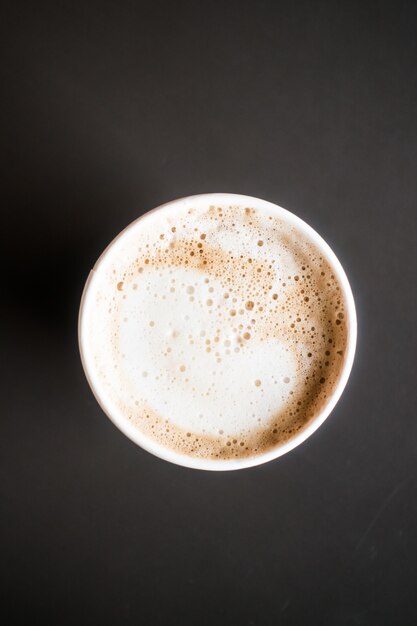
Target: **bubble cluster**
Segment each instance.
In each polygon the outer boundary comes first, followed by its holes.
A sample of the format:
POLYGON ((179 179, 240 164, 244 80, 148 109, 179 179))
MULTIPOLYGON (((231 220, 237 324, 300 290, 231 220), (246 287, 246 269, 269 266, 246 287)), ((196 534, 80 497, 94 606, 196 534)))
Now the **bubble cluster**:
POLYGON ((138 224, 115 252, 103 277, 90 329, 97 371, 112 402, 137 428, 162 445, 198 458, 226 459, 258 455, 286 441, 302 430, 326 403, 339 379, 346 349, 347 319, 341 288, 329 264, 315 245, 301 232, 265 209, 229 205, 179 208, 169 213, 157 212, 138 224))

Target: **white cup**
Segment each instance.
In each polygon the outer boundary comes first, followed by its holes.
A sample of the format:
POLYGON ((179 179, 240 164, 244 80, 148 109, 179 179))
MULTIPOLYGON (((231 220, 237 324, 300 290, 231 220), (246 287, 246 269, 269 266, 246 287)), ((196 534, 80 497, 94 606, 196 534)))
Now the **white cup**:
POLYGON ((205 470, 232 470, 245 468, 262 464, 283 455, 302 443, 316 431, 329 415, 338 401, 347 383, 353 363, 357 336, 357 321, 353 295, 346 275, 335 254, 321 236, 302 220, 290 212, 269 202, 248 196, 224 193, 199 195, 175 200, 156 208, 140 217, 129 225, 112 241, 99 258, 89 275, 81 298, 78 333, 81 358, 87 379, 94 394, 102 409, 118 428, 134 442, 147 451, 165 460, 187 467, 205 470), (95 296, 95 281, 104 261, 111 257, 113 248, 132 228, 136 228, 151 213, 158 211, 170 212, 185 203, 194 205, 224 203, 249 205, 255 208, 273 210, 279 218, 296 227, 313 243, 330 265, 341 287, 345 303, 345 313, 347 328, 347 342, 344 359, 339 378, 327 402, 305 428, 289 440, 257 456, 232 459, 206 459, 187 456, 154 441, 136 427, 113 405, 109 405, 101 383, 95 370, 88 346, 87 326, 86 321, 90 306, 95 296))

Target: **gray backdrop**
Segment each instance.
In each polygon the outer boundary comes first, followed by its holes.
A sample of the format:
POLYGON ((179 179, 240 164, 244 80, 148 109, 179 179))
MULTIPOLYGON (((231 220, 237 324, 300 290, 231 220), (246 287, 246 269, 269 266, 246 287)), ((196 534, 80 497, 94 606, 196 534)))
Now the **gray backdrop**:
POLYGON ((0 568, 1 610, 10 615, 7 624, 276 625, 415 625, 417 564, 416 279, 417 6, 415 2, 256 1, 194 2, 15 2, 3 3, 2 185, 3 355, 0 454, 0 568), (80 295, 90 267, 113 236, 143 212, 178 196, 222 190, 257 196, 278 203, 306 220, 330 243, 347 271, 356 299, 359 327, 357 358, 346 392, 325 425, 300 448, 263 467, 224 474, 198 472, 170 465, 137 448, 105 418, 88 387, 79 362, 76 327, 80 295))

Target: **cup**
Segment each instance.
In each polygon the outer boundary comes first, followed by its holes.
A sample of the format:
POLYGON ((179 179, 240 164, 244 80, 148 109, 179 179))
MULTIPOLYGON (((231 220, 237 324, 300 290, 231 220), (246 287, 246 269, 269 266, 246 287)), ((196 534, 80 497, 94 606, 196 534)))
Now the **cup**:
POLYGON ((283 208, 261 199, 240 195, 225 193, 213 193, 181 198, 164 204, 141 216, 129 225, 108 245, 91 270, 84 288, 80 306, 78 332, 81 361, 91 389, 103 411, 122 432, 140 447, 160 458, 186 467, 204 470, 219 471, 234 470, 256 466, 280 457, 298 446, 311 436, 323 423, 330 414, 341 396, 349 377, 353 363, 357 337, 357 320, 353 295, 346 275, 336 256, 329 246, 317 232, 297 216, 283 208), (345 306, 347 330, 347 340, 343 363, 338 379, 327 402, 309 422, 306 427, 290 439, 259 455, 233 459, 195 458, 160 444, 142 432, 130 422, 115 405, 109 402, 94 365, 88 339, 87 319, 91 312, 91 307, 95 297, 97 278, 114 251, 123 239, 130 233, 131 229, 136 229, 152 214, 158 211, 169 213, 186 204, 198 206, 204 204, 223 204, 227 203, 248 205, 259 210, 266 209, 273 212, 278 218, 295 227, 310 240, 330 266, 341 288, 345 306))

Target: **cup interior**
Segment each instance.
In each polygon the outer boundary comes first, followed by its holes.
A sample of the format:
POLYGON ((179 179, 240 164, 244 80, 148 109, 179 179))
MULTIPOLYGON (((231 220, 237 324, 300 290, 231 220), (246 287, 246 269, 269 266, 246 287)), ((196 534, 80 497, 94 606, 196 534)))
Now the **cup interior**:
POLYGON ((86 376, 94 395, 103 410, 119 429, 135 443, 149 452, 165 460, 184 466, 196 469, 222 471, 239 469, 259 465, 274 459, 288 452, 299 445, 315 432, 333 410, 345 387, 353 364, 357 335, 357 322, 353 295, 346 275, 334 252, 318 233, 302 220, 287 210, 261 199, 241 195, 220 193, 221 194, 205 194, 178 199, 156 208, 140 217, 125 228, 106 248, 92 269, 86 282, 81 300, 79 316, 79 344, 81 359, 86 376), (140 227, 141 222, 157 211, 171 212, 179 206, 191 203, 195 206, 219 203, 248 204, 256 209, 269 208, 281 219, 294 226, 306 236, 320 252, 332 269, 342 289, 345 306, 347 330, 347 343, 339 378, 324 406, 310 421, 305 428, 289 440, 264 453, 251 457, 231 459, 201 459, 182 454, 155 442, 134 426, 114 406, 110 406, 106 399, 106 395, 93 365, 93 358, 89 347, 87 321, 95 295, 97 277, 103 267, 111 258, 114 250, 123 238, 130 234, 131 230, 140 227))

